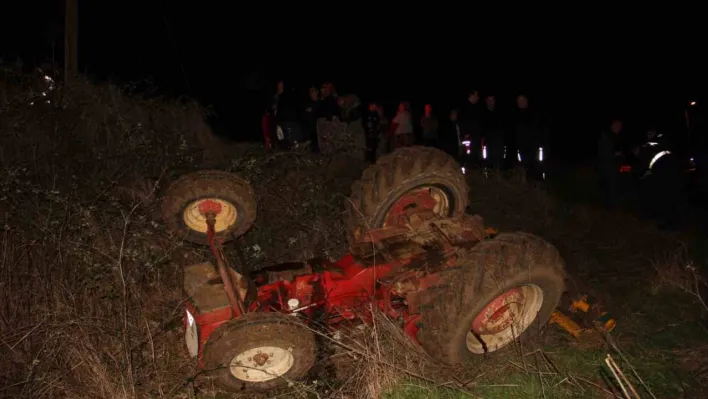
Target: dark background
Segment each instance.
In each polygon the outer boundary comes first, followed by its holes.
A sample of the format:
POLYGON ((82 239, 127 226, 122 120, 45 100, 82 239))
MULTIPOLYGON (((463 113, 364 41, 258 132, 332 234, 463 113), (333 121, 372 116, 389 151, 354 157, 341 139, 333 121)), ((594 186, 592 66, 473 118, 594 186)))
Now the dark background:
MULTIPOLYGON (((552 118, 552 157, 568 162, 590 159, 594 154, 597 135, 612 115, 626 118, 629 135, 639 137, 647 123, 655 123, 674 136, 683 134, 683 110, 688 101, 701 101, 705 86, 702 35, 689 21, 692 11, 686 8, 676 17, 613 19, 616 10, 600 10, 598 15, 571 13, 561 9, 552 10, 565 16, 542 21, 521 12, 523 25, 507 17, 483 27, 478 18, 454 19, 462 11, 393 8, 391 16, 376 7, 330 4, 326 10, 284 9, 274 3, 263 5, 209 1, 196 2, 79 0, 79 61, 82 72, 96 80, 110 79, 117 83, 151 78, 166 95, 188 94, 211 108, 217 116, 211 121, 217 133, 241 140, 259 140, 260 113, 265 100, 280 77, 297 86, 304 93, 309 84, 319 84, 325 79, 334 81, 339 92, 355 92, 365 101, 382 101, 392 113, 397 101, 410 100, 417 109, 430 102, 442 117, 465 98, 470 87, 496 92, 500 107, 510 109, 517 91, 529 93, 532 105, 542 109, 552 118)), ((6 62, 20 56, 28 66, 51 60, 62 66, 64 1, 50 1, 27 1, 13 4, 12 20, 3 25, 1 54, 6 62)))

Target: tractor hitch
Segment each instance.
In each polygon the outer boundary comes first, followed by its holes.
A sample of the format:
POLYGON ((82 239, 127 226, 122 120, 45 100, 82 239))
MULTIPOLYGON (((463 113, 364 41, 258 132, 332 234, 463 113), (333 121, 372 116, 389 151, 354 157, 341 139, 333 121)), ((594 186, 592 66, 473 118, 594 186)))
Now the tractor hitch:
MULTIPOLYGON (((199 209, 206 218, 206 222, 208 227, 207 234, 209 245, 216 262, 217 269, 222 280, 224 289, 235 317, 239 317, 246 313, 246 310, 242 300, 237 293, 236 287, 240 286, 235 284, 227 266, 223 252, 215 239, 215 232, 216 216, 221 210, 221 205, 213 201, 208 200, 199 205, 199 209)), ((243 282, 242 277, 238 282, 243 282)))

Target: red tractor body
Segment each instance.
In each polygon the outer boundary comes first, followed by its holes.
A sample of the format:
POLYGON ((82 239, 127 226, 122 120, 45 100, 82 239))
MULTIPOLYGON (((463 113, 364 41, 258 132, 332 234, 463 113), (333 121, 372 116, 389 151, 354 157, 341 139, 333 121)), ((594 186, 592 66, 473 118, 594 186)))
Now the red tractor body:
MULTIPOLYGON (((408 336, 417 343, 419 305, 426 299, 419 296, 440 282, 440 272, 455 265, 456 247, 471 246, 494 234, 493 229, 484 230, 481 218, 466 215, 461 218, 431 220, 425 223, 420 218, 421 227, 412 231, 408 228, 392 227, 369 231, 369 238, 353 248, 361 255, 356 257, 349 253, 335 263, 320 258, 301 263, 286 263, 257 271, 249 276, 256 288, 246 312, 279 312, 310 321, 315 321, 334 329, 344 322, 348 326, 362 322, 371 322, 371 306, 399 321, 408 336)), ((230 303, 218 273, 210 262, 185 267, 184 284, 186 297, 184 323, 187 330, 196 324, 196 334, 186 334, 187 343, 193 356, 199 354, 214 331, 225 322, 239 316, 230 303)))
POLYGON ((478 355, 498 351, 516 340, 532 336, 546 323, 559 301, 564 285, 564 264, 556 249, 541 238, 523 233, 498 233, 484 227, 483 218, 466 213, 469 200, 468 186, 457 162, 442 151, 421 146, 396 150, 365 170, 345 203, 345 222, 349 253, 336 262, 320 259, 276 265, 244 275, 239 273, 244 265, 227 266, 222 244, 246 233, 256 218, 255 196, 249 182, 224 171, 204 171, 186 175, 171 184, 162 203, 163 218, 168 228, 196 244, 209 245, 213 261, 187 266, 184 273, 185 309, 184 321, 187 349, 219 386, 232 391, 269 391, 306 377, 318 358, 316 333, 334 338, 338 329, 371 322, 378 313, 401 326, 403 332, 430 356, 450 365, 477 361, 478 355))

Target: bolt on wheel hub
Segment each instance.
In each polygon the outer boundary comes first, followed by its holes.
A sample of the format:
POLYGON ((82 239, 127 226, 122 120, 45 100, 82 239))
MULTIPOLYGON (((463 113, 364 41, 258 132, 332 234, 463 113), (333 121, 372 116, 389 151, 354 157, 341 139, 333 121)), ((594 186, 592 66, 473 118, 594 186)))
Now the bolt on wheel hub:
POLYGON ((267 363, 268 360, 270 356, 268 354, 260 353, 258 354, 252 358, 253 362, 255 362, 258 366, 262 366, 267 363))

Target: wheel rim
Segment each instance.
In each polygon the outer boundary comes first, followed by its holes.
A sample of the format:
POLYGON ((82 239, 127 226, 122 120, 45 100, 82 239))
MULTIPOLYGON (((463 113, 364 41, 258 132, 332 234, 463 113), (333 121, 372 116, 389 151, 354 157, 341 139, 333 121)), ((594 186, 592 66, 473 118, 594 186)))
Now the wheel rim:
POLYGON ((292 348, 285 349, 277 347, 265 346, 247 350, 235 356, 232 360, 230 366, 230 372, 236 378, 243 381, 252 382, 266 382, 280 377, 286 374, 292 367, 294 363, 294 358, 292 354, 292 348))
POLYGON ((206 233, 208 228, 205 215, 200 212, 200 204, 209 201, 217 203, 221 206, 221 210, 215 216, 215 232, 218 233, 224 231, 233 226, 237 219, 238 213, 236 206, 226 201, 215 198, 205 198, 189 203, 185 208, 183 214, 183 221, 188 228, 194 231, 202 233, 206 233))
POLYGON ((436 216, 443 217, 449 216, 451 211, 451 199, 448 193, 442 188, 435 186, 421 186, 410 190, 402 195, 388 210, 385 215, 384 220, 383 227, 387 227, 401 224, 400 219, 422 211, 432 211, 436 216))
POLYGON ((531 326, 543 304, 543 290, 536 285, 530 284, 511 289, 498 296, 486 305, 473 321, 471 330, 467 334, 466 341, 467 349, 474 353, 488 353, 498 350, 512 342, 531 326))

